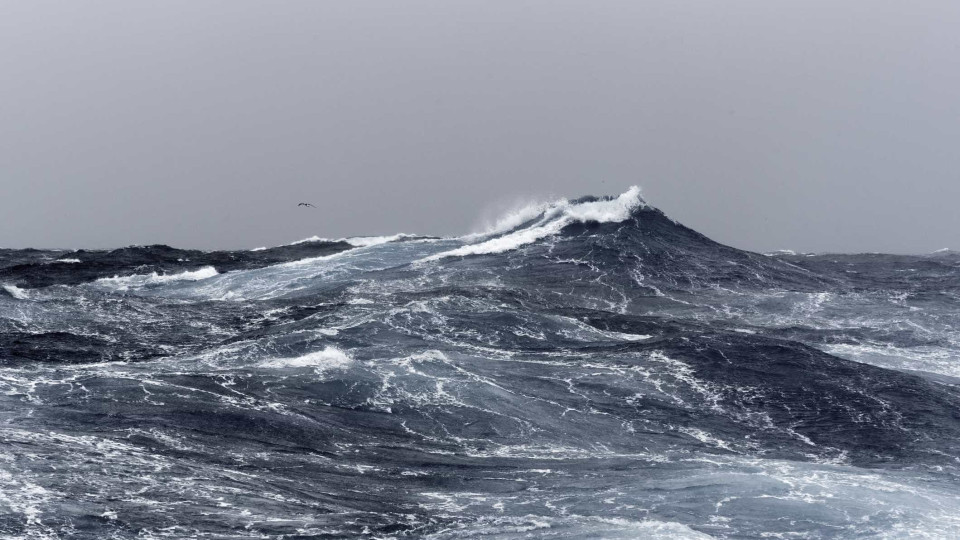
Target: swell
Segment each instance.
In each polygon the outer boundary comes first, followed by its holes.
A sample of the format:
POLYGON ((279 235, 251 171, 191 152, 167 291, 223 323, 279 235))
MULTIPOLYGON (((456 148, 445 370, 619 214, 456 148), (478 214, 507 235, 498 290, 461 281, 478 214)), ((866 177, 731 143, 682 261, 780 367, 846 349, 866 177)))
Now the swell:
POLYGON ((249 252, 194 252, 158 246, 101 252, 3 251, 3 269, 26 266, 3 277, 0 307, 0 436, 14 458, 0 461, 0 534, 15 537, 421 537, 448 538, 593 537, 844 538, 951 537, 959 530, 960 393, 955 381, 960 322, 955 286, 960 270, 948 252, 929 256, 764 256, 714 242, 647 205, 632 191, 617 198, 586 198, 530 207, 480 235, 422 241, 401 235, 333 243, 314 241, 249 252), (78 287, 29 288, 33 268, 50 284, 92 283, 78 287))
POLYGON ((54 285, 76 285, 101 279, 120 278, 136 275, 148 275, 164 276, 198 271, 206 267, 213 267, 217 273, 258 268, 313 257, 329 255, 351 249, 356 246, 345 241, 304 241, 295 245, 281 246, 259 250, 215 251, 185 250, 162 245, 128 247, 109 251, 79 250, 66 252, 37 250, 8 252, 0 268, 0 282, 23 288, 36 288, 54 285))

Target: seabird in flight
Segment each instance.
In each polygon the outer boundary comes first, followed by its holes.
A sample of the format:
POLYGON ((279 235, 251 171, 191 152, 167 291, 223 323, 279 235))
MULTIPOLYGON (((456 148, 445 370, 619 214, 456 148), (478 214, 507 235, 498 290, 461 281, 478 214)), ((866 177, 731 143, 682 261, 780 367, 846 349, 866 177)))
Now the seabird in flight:
POLYGON ((305 207, 316 208, 313 204, 305 202, 302 202, 298 204, 298 207, 305 207))

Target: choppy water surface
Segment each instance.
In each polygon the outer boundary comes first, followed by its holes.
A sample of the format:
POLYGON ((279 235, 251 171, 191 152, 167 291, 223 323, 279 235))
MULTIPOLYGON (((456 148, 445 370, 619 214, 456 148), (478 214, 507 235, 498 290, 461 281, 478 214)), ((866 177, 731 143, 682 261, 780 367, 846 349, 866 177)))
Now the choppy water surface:
POLYGON ((0 535, 31 538, 953 538, 960 536, 960 256, 950 251, 924 256, 754 254, 719 245, 647 206, 633 189, 617 198, 562 201, 516 212, 486 234, 450 239, 402 236, 331 241, 316 238, 289 246, 244 252, 196 252, 155 246, 104 252, 0 251, 0 535))

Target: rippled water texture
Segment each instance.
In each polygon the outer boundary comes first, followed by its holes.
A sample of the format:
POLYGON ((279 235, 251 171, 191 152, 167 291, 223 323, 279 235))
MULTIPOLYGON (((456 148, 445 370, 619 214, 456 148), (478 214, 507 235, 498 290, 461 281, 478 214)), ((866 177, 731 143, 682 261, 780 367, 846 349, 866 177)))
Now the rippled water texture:
POLYGON ((953 538, 960 536, 960 308, 960 256, 948 251, 925 256, 756 254, 722 246, 666 217, 631 190, 617 198, 564 201, 523 209, 484 234, 455 238, 396 236, 331 241, 317 238, 275 248, 229 252, 198 252, 156 246, 97 251, 0 250, 0 534, 10 537, 47 538, 953 538))

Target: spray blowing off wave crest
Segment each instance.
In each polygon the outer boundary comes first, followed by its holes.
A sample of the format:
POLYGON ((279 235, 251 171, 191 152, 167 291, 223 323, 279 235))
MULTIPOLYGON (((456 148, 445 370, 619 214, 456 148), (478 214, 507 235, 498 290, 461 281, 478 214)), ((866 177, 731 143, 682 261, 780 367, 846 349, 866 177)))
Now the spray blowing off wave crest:
POLYGON ((543 216, 550 208, 568 204, 567 199, 561 199, 551 202, 534 202, 517 206, 497 217, 494 223, 484 227, 482 231, 465 235, 460 238, 467 241, 487 238, 512 231, 543 216))
POLYGON ((433 255, 424 260, 437 260, 448 257, 500 253, 520 247, 557 234, 566 226, 576 223, 615 223, 629 219, 634 211, 645 206, 639 187, 633 186, 616 198, 595 200, 571 201, 565 199, 549 204, 530 205, 499 220, 492 231, 481 236, 495 236, 484 241, 433 255))

